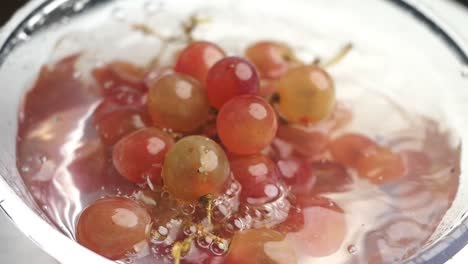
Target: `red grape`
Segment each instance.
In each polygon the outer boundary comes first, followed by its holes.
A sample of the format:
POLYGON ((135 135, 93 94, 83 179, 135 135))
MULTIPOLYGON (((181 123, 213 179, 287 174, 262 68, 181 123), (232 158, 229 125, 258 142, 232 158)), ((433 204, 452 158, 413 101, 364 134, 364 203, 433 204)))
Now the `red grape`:
POLYGON ((258 95, 267 99, 272 97, 277 91, 277 83, 272 81, 262 81, 259 90, 258 95))
POLYGON ((279 110, 284 117, 290 122, 307 124, 311 123, 315 123, 325 119, 331 114, 335 104, 335 87, 334 82, 330 75, 324 70, 315 66, 302 66, 290 70, 280 78, 278 85, 278 90, 280 98, 279 105, 279 110))
POLYGON ((335 160, 345 165, 356 169, 361 177, 365 178, 376 184, 381 184, 398 179, 406 173, 406 168, 403 159, 400 154, 393 152, 389 149, 379 145, 370 139, 362 135, 356 134, 346 134, 334 140, 330 145, 330 151, 335 160))
POLYGON ((262 41, 256 43, 248 48, 246 52, 247 58, 253 62, 257 68, 261 76, 265 78, 278 78, 288 71, 289 68, 293 66, 298 64, 295 58, 293 51, 286 45, 282 43, 270 41, 262 41))
POLYGON ((108 197, 97 201, 82 212, 77 225, 76 233, 77 241, 84 246, 97 253, 103 256, 113 260, 121 259, 129 253, 135 253, 139 246, 147 241, 149 234, 147 234, 151 222, 151 218, 147 211, 140 205, 134 201, 126 198, 112 197, 108 197))
POLYGON ((312 197, 312 200, 301 201, 302 205, 302 211, 304 218, 304 227, 298 232, 287 234, 286 240, 291 242, 296 250, 302 255, 317 257, 322 257, 330 255, 337 251, 341 246, 345 238, 347 231, 346 219, 343 211, 332 202, 325 199, 316 199, 312 197))
POLYGON ((200 136, 188 136, 178 141, 169 151, 166 157, 163 168, 163 175, 164 183, 169 192, 176 198, 187 201, 194 201, 208 194, 217 195, 223 190, 230 173, 230 169, 228 160, 222 148, 216 143, 208 138, 200 136))
POLYGON ((336 192, 345 191, 347 185, 351 184, 351 178, 344 166, 338 163, 330 161, 317 161, 310 164, 313 174, 316 179, 316 184, 312 192, 315 193, 321 193, 336 192))
POLYGON ((429 156, 424 153, 425 152, 410 150, 405 150, 401 152, 401 154, 405 162, 405 164, 407 168, 407 175, 410 177, 419 177, 428 173, 429 173, 432 165, 432 162, 429 156))
POLYGON ((148 177, 152 183, 161 184, 161 173, 164 159, 166 154, 170 148, 174 144, 174 140, 166 133, 156 128, 148 128, 139 130, 128 135, 119 141, 115 146, 113 150, 113 162, 116 168, 122 176, 135 183, 145 183, 148 177))
POLYGON ((274 228, 282 233, 286 233, 295 232, 293 233, 300 232, 304 227, 305 220, 304 218, 303 209, 310 207, 320 207, 332 210, 342 214, 344 211, 335 203, 331 200, 327 198, 315 195, 310 193, 308 194, 303 193, 303 194, 295 196, 292 202, 293 207, 290 209, 288 217, 285 221, 276 227, 274 228))
POLYGON ((277 131, 277 118, 273 108, 261 97, 250 95, 242 95, 234 98, 224 105, 220 111, 217 118, 217 128, 220 139, 229 151, 234 153, 243 155, 254 154, 259 152, 270 144, 275 136, 277 131))
POLYGON ((81 193, 92 193, 97 191, 105 183, 103 175, 108 165, 108 157, 106 149, 99 138, 83 140, 81 147, 77 148, 73 153, 74 159, 67 167, 68 172, 72 175, 73 182, 79 189, 81 193))
POLYGON ((295 151, 306 157, 311 158, 320 154, 326 150, 329 140, 327 135, 321 131, 315 130, 309 131, 303 128, 297 126, 285 125, 280 125, 278 128, 278 132, 277 137, 287 142, 292 145, 295 151))
POLYGON ((397 180, 406 174, 406 167, 402 158, 400 154, 392 152, 391 150, 387 148, 380 147, 375 149, 371 152, 367 152, 365 156, 361 157, 356 164, 356 169, 361 177, 363 177, 375 184, 381 184, 397 180))
POLYGON ((118 141, 124 136, 132 132, 145 127, 149 125, 149 121, 145 114, 138 110, 129 108, 123 108, 111 112, 104 115, 96 121, 96 128, 101 138, 105 144, 110 145, 114 145, 118 141))
POLYGON ((374 151, 379 146, 373 141, 364 135, 356 134, 346 134, 337 138, 331 142, 329 146, 332 155, 335 160, 340 163, 346 166, 355 167, 357 163, 357 161, 368 153, 374 151))
POLYGON ((206 96, 205 91, 198 81, 190 77, 177 73, 166 75, 158 80, 150 89, 148 97, 148 105, 149 113, 155 125, 161 127, 171 129, 178 132, 191 132, 197 129, 207 121, 209 113, 209 104, 206 96))
POLYGON ((234 176, 242 186, 241 197, 242 200, 254 203, 261 200, 262 204, 270 201, 279 195, 279 191, 277 184, 279 177, 279 172, 275 164, 268 157, 261 155, 254 155, 250 156, 233 157, 230 161, 231 170, 234 176))
POLYGON ((229 100, 236 96, 246 94, 257 94, 259 89, 259 77, 253 65, 246 60, 238 57, 228 57, 219 61, 212 67, 208 73, 206 85, 208 98, 212 106, 219 109, 229 100))
POLYGON ((220 60, 225 57, 224 51, 214 43, 203 41, 195 41, 186 47, 180 54, 174 69, 177 72, 185 74, 197 79, 200 83, 205 84, 208 73, 212 66, 216 64, 220 60))
POLYGON ((265 243, 269 242, 280 241, 285 237, 282 234, 276 231, 268 229, 254 229, 236 233, 231 241, 228 254, 225 259, 223 263, 228 264, 236 264, 240 263, 245 264, 274 263, 276 263, 266 255, 264 248, 265 243))
POLYGON ((317 179, 310 165, 303 160, 293 157, 291 157, 286 159, 282 159, 277 162, 280 171, 286 183, 290 186, 293 193, 297 195, 308 194, 312 193, 315 185, 316 185, 317 179))
POLYGON ((104 95, 107 96, 112 95, 117 90, 122 88, 120 87, 126 87, 126 89, 132 89, 143 92, 146 91, 146 87, 144 83, 145 70, 139 67, 134 65, 127 62, 120 61, 116 61, 109 64, 99 68, 94 69, 92 72, 93 77, 95 78, 99 85, 104 95))

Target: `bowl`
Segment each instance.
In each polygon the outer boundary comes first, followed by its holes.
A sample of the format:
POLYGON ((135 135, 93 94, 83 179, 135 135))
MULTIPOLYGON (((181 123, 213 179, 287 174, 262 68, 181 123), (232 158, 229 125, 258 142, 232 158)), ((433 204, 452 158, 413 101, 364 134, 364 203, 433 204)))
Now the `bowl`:
MULTIPOLYGON (((141 42, 141 33, 122 38, 128 32, 130 23, 148 23, 155 26, 161 34, 170 35, 187 16, 194 13, 208 16, 217 22, 207 30, 202 27, 197 34, 203 38, 216 40, 233 51, 239 51, 242 46, 237 40, 247 41, 257 38, 280 38, 294 44, 301 57, 312 60, 315 56, 331 56, 344 42, 353 41, 357 51, 350 55, 349 63, 337 67, 332 72, 342 77, 337 82, 352 80, 354 76, 367 76, 369 86, 390 96, 413 111, 429 116, 442 124, 453 136, 454 142, 463 142, 468 139, 468 118, 465 114, 468 110, 468 46, 439 19, 417 0, 373 0, 351 1, 323 0, 310 1, 304 0, 278 1, 257 0, 251 1, 219 0, 215 2, 199 0, 148 1, 102 0, 33 0, 21 9, 0 31, 0 78, 3 93, 0 97, 0 127, 2 134, 0 141, 0 204, 2 209, 25 234, 45 251, 61 263, 112 263, 107 260, 85 249, 65 235, 73 233, 65 227, 52 223, 35 200, 21 178, 16 163, 16 136, 19 111, 24 93, 33 83, 43 63, 92 47, 101 61, 117 56, 137 62, 146 62, 159 44, 153 41, 141 42)), ((443 263, 456 254, 468 243, 468 176, 465 172, 468 165, 468 158, 464 155, 466 146, 462 145, 461 175, 457 194, 452 204, 434 233, 418 252, 403 261, 407 263, 443 263)))

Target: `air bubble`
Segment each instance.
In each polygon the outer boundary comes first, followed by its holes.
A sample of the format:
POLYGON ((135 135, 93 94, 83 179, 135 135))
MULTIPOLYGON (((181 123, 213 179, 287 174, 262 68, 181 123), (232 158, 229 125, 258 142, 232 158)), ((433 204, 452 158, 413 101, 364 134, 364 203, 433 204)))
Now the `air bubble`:
POLYGON ((165 191, 161 192, 161 198, 166 199, 168 199, 170 196, 169 192, 165 191))
POLYGON ((191 215, 195 213, 195 206, 192 204, 184 204, 182 207, 182 212, 186 215, 191 215))
POLYGON ((229 232, 233 233, 244 230, 245 229, 245 225, 243 220, 240 218, 234 218, 227 222, 225 227, 229 232))
POLYGON ((197 239, 197 243, 200 247, 205 248, 209 248, 213 241, 213 239, 209 236, 202 236, 197 239))
POLYGON ((197 228, 193 225, 188 226, 184 227, 184 234, 188 236, 192 235, 193 234, 197 231, 197 228))
POLYGON ((211 252, 215 255, 219 256, 224 255, 227 251, 228 247, 227 242, 223 240, 218 240, 220 241, 215 241, 215 242, 211 244, 210 249, 211 252))
POLYGON ((357 247, 356 249, 355 245, 349 245, 347 249, 347 251, 351 254, 355 254, 357 251, 357 247))
POLYGON ((169 232, 169 231, 166 227, 160 226, 158 229, 158 233, 163 236, 167 236, 169 232))

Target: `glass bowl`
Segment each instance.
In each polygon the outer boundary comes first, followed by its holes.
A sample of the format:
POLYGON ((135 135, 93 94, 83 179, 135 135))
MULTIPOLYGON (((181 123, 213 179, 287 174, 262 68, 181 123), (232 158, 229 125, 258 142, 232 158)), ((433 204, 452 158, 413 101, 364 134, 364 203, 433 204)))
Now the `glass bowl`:
MULTIPOLYGON (((150 42, 136 52, 133 43, 139 39, 124 38, 126 28, 117 26, 130 22, 135 23, 147 22, 157 27, 160 33, 170 35, 186 17, 194 12, 211 17, 216 21, 209 29, 199 28, 199 36, 219 42, 233 51, 240 50, 242 43, 256 38, 278 38, 293 43, 303 58, 312 59, 317 55, 330 56, 345 42, 353 41, 357 51, 350 55, 348 63, 333 70, 344 78, 338 82, 352 79, 353 75, 367 76, 371 87, 385 93, 410 109, 427 115, 445 125, 464 142, 468 137, 468 105, 468 47, 439 19, 416 0, 372 0, 350 1, 324 0, 293 0, 289 1, 269 0, 238 1, 234 0, 205 1, 201 0, 147 0, 33 0, 20 10, 0 31, 0 80, 3 94, 0 98, 0 129, 2 133, 0 140, 0 205, 6 213, 28 237, 61 263, 110 263, 108 261, 80 246, 63 234, 63 228, 51 224, 42 209, 38 207, 19 175, 16 165, 16 135, 18 120, 18 113, 23 95, 33 82, 42 64, 89 47, 97 50, 101 59, 115 57, 117 49, 120 58, 142 61, 148 60, 158 44, 150 42), (363 67, 362 60, 373 67, 363 67)), ((468 167, 464 144, 462 150, 462 173, 458 192, 452 205, 433 235, 414 257, 407 259, 406 263, 443 263, 463 248, 468 242, 468 176, 465 172, 468 167)))

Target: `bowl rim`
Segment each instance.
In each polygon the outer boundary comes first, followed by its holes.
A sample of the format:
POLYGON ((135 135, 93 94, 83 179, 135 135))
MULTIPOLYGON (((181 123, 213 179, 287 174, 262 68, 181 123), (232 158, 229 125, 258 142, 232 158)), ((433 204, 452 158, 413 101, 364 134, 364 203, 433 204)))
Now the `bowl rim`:
MULTIPOLYGON (((30 209, 8 184, 1 174, 0 177, 0 208, 19 229, 42 250, 52 257, 62 263, 82 263, 87 261, 91 263, 114 263, 100 256, 81 246, 50 225, 30 209), (36 223, 32 227, 31 223, 36 223)), ((457 56, 461 64, 468 65, 468 44, 439 17, 419 0, 383 0, 399 6, 404 11, 409 12, 429 29, 436 34, 452 49, 452 53, 457 56)), ((460 225, 450 231, 447 235, 428 247, 420 254, 404 262, 409 264, 426 263, 444 263, 457 254, 468 260, 468 248, 463 249, 468 243, 468 215, 465 216, 460 225)), ((11 41, 17 34, 36 13, 51 4, 61 5, 67 2, 81 2, 85 4, 90 0, 30 0, 12 16, 0 30, 0 55, 4 53, 11 41)), ((0 67, 4 61, 0 59, 0 67)))

